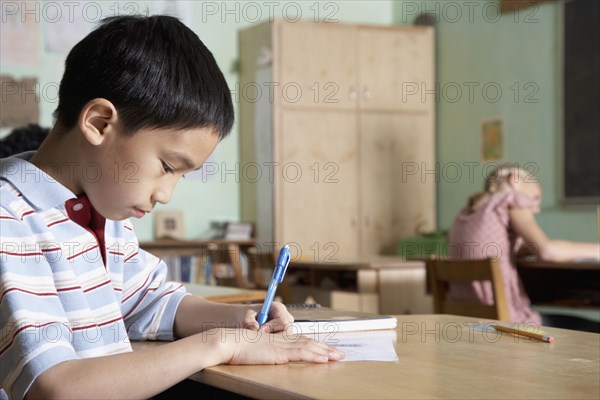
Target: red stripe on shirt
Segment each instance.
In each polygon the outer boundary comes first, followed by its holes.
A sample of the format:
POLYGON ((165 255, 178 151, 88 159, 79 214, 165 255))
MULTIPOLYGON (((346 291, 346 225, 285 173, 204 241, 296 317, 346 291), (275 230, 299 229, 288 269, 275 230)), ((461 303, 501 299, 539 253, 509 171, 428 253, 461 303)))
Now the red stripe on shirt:
POLYGON ((10 292, 15 291, 17 291, 38 296, 58 296, 57 293, 51 292, 35 292, 27 290, 20 288, 10 288, 3 292, 1 296, 0 297, 0 302, 3 300, 4 296, 10 292))
POLYGON ((47 224, 47 227, 50 227, 60 223, 62 223, 70 220, 67 218, 57 221, 55 221, 49 224, 47 224))
POLYGON ((24 213, 20 216, 20 218, 22 221, 24 217, 35 213, 35 211, 33 210, 29 211, 28 211, 24 213))
POLYGON ((139 252, 136 252, 130 255, 126 258, 125 258, 123 262, 125 263, 129 261, 130 259, 139 254, 139 252))
MULTIPOLYGON (((157 288, 148 288, 148 289, 144 294, 136 303, 130 310, 128 313, 123 316, 124 320, 126 318, 133 313, 133 312, 137 307, 143 300, 148 293, 157 290, 157 288)), ((181 284, 169 291, 163 292, 155 301, 167 295, 169 295, 173 293, 185 285, 181 284)))
POLYGON ((96 323, 89 325, 86 326, 72 327, 72 330, 75 331, 83 330, 97 327, 101 327, 119 321, 123 318, 119 317, 111 320, 105 321, 100 323, 96 323))
POLYGON ((54 248, 42 249, 40 250, 43 252, 60 251, 63 250, 59 247, 54 248))
POLYGON ((94 246, 79 253, 74 255, 67 258, 67 260, 71 261, 72 260, 76 257, 80 256, 81 255, 97 248, 98 248, 98 245, 94 245, 94 246))
POLYGON ((86 293, 90 291, 94 290, 100 287, 105 286, 112 283, 109 279, 108 281, 103 282, 95 286, 88 288, 84 290, 84 293, 86 293))
POLYGON ((100 287, 102 287, 112 283, 110 280, 108 280, 101 283, 91 287, 84 289, 80 286, 79 285, 57 289, 58 292, 64 292, 69 291, 81 289, 85 294, 86 293, 96 289, 100 287))
POLYGON ((22 257, 29 256, 43 256, 42 252, 28 253, 16 253, 4 251, 0 251, 0 254, 4 254, 14 256, 24 256, 22 257))
MULTIPOLYGON (((145 287, 145 286, 149 279, 149 275, 148 274, 145 280, 139 288, 137 289, 130 295, 126 298, 122 299, 122 303, 128 300, 132 297, 138 292, 145 287)), ((152 272, 151 270, 150 272, 152 272)))
POLYGON ((38 329, 41 327, 47 326, 53 324, 65 324, 58 322, 55 321, 51 322, 46 322, 48 323, 33 325, 35 324, 30 324, 23 326, 16 330, 12 337, 10 341, 5 347, 0 350, 0 354, 3 354, 13 343, 16 336, 22 331, 28 328, 34 327, 34 328, 38 329))

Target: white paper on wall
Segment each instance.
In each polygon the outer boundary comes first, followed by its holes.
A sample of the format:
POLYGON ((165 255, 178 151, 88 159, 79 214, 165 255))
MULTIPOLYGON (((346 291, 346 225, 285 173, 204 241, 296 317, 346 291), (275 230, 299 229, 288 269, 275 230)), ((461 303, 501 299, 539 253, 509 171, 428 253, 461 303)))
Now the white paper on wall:
POLYGON ((2 6, 0 29, 0 60, 3 65, 9 64, 28 65, 38 66, 41 62, 40 29, 40 20, 35 10, 35 2, 31 1, 17 2, 3 3, 2 6), (32 10, 32 12, 25 12, 25 10, 32 10))

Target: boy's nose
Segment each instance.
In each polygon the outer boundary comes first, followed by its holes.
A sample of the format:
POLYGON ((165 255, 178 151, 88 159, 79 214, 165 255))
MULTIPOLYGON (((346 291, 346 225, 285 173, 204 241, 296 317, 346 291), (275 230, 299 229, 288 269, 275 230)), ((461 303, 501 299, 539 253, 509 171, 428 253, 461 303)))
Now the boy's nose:
POLYGON ((156 189, 153 193, 152 197, 152 201, 153 203, 158 202, 162 204, 164 204, 168 203, 171 199, 174 188, 174 185, 165 185, 156 189))

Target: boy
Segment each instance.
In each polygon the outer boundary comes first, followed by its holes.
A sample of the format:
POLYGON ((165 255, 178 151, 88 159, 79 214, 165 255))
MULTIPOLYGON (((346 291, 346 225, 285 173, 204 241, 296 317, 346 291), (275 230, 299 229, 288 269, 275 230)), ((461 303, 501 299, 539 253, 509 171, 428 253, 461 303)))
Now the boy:
POLYGON ((186 294, 182 285, 165 281, 166 264, 140 249, 128 217, 142 217, 158 203, 167 203, 178 180, 189 171, 199 168, 230 130, 234 119, 229 88, 211 53, 191 30, 174 18, 163 16, 128 16, 107 19, 69 52, 60 86, 55 125, 39 150, 0 160, 1 282, 1 397, 62 398, 141 398, 155 395, 205 367, 220 364, 270 364, 297 361, 326 362, 344 357, 340 351, 307 338, 284 336, 283 327, 294 320, 281 303, 274 303, 269 321, 259 329, 256 317, 259 306, 217 304, 186 294), (129 340, 155 339, 173 342, 149 350, 131 352, 129 340))

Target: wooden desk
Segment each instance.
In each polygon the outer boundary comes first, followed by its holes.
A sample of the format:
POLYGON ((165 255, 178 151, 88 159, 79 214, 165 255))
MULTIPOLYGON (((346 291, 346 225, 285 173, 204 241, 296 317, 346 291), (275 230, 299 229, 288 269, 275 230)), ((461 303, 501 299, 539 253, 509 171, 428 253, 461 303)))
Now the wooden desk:
POLYGON ((266 290, 255 290, 239 288, 218 286, 199 284, 194 284, 186 283, 185 286, 188 292, 194 295, 200 296, 212 301, 224 303, 235 303, 262 302, 266 297, 266 290))
POLYGON ((570 307, 590 307, 596 310, 600 309, 600 263, 588 262, 554 262, 534 260, 518 260, 517 267, 525 289, 533 304, 540 305, 556 305, 570 307))
POLYGON ((375 256, 371 257, 333 260, 329 262, 318 262, 307 260, 292 260, 288 268, 286 281, 290 282, 291 303, 303 302, 307 296, 311 296, 319 303, 332 308, 386 314, 424 314, 433 312, 432 297, 426 293, 426 282, 425 263, 421 260, 408 260, 395 256, 375 256))
MULTIPOLYGON (((462 399, 470 398, 485 399, 598 399, 600 395, 600 335, 590 333, 552 328, 543 329, 555 338, 555 342, 550 344, 503 333, 477 331, 467 327, 466 323, 479 321, 473 318, 444 315, 398 315, 396 351, 400 360, 396 362, 332 362, 324 364, 294 363, 276 366, 215 366, 190 376, 192 380, 252 398, 271 399, 462 399)), ((154 344, 134 343, 134 350, 154 344)))
POLYGON ((600 262, 586 261, 576 262, 578 261, 566 262, 556 262, 536 260, 517 260, 517 267, 525 269, 526 268, 556 269, 565 270, 589 270, 596 271, 600 272, 600 262))

